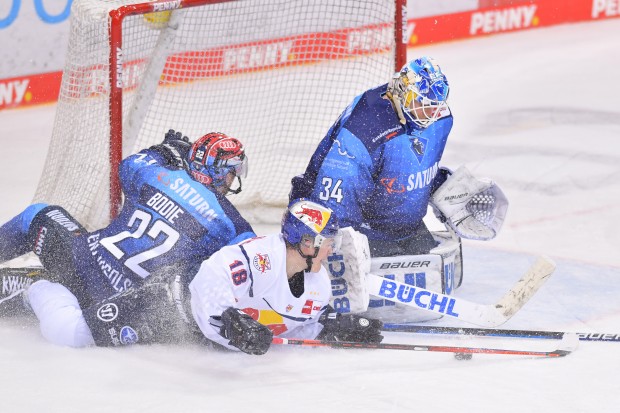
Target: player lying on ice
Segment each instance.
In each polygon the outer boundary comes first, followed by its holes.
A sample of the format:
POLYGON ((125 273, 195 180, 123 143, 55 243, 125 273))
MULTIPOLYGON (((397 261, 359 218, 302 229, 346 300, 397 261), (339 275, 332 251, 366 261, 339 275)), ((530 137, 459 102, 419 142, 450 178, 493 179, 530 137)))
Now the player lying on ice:
POLYGON ((281 233, 250 239, 233 246, 224 247, 204 262, 190 285, 191 299, 191 310, 193 318, 205 337, 230 349, 237 349, 252 354, 263 354, 269 349, 273 335, 284 338, 321 339, 354 342, 377 343, 383 339, 380 333, 382 322, 354 315, 336 313, 328 304, 331 297, 331 284, 326 270, 321 263, 339 246, 338 225, 336 217, 330 209, 316 203, 301 199, 293 201, 282 218, 281 233))
MULTIPOLYGON (((55 343, 77 347, 94 343, 87 323, 116 317, 118 308, 112 305, 102 309, 98 303, 123 292, 128 297, 143 284, 178 277, 177 285, 186 288, 201 262, 222 247, 255 236, 252 228, 225 197, 226 193, 238 193, 247 171, 247 158, 242 144, 236 139, 220 133, 209 133, 192 143, 180 133, 171 130, 166 134, 163 142, 124 159, 120 166, 120 177, 125 199, 122 211, 106 228, 89 232, 62 207, 43 204, 32 205, 0 228, 0 263, 32 251, 38 256, 50 281, 36 281, 28 290, 29 305, 38 317, 44 338, 55 343), (230 189, 236 179, 239 187, 230 189)), ((149 341, 149 331, 133 332, 128 328, 123 331, 106 330, 107 337, 118 341, 149 341)), ((0 296, 0 311, 13 310, 23 304, 18 290, 5 297, 0 296)), ((131 317, 142 318, 140 307, 150 302, 144 290, 139 300, 129 300, 123 310, 134 312, 131 317)), ((148 291, 157 296, 163 292, 152 286, 148 291)))
MULTIPOLYGON (((328 304, 331 296, 330 280, 321 262, 332 252, 338 242, 338 223, 331 210, 313 202, 298 200, 289 207, 283 217, 281 233, 248 239, 237 244, 224 247, 203 262, 189 286, 189 294, 177 281, 171 282, 165 278, 154 276, 140 286, 132 286, 122 292, 82 309, 75 296, 61 284, 43 280, 36 281, 26 290, 24 302, 34 310, 45 338, 56 344, 77 347, 94 345, 113 346, 143 343, 195 341, 197 334, 220 347, 260 355, 269 349, 274 335, 286 338, 310 338, 354 342, 377 343, 381 341, 381 322, 359 316, 336 313, 328 304)), ((90 277, 85 283, 86 291, 89 286, 90 277)))
MULTIPOLYGON (((334 306, 338 311, 357 312, 366 310, 365 293, 354 286, 350 266, 357 272, 362 264, 355 264, 355 258, 364 255, 355 252, 368 244, 373 261, 373 273, 397 278, 400 282, 416 285, 450 295, 462 282, 461 238, 484 240, 492 239, 501 227, 508 203, 500 188, 491 181, 475 178, 463 166, 454 172, 439 165, 453 124, 453 117, 447 101, 449 93, 449 82, 438 65, 430 57, 421 57, 408 63, 387 83, 367 91, 356 97, 332 126, 313 154, 304 174, 293 178, 291 198, 305 198, 322 201, 337 214, 343 227, 351 227, 364 236, 351 238, 352 242, 338 255, 329 258, 329 267, 334 283, 334 306), (430 204, 449 230, 431 234, 423 220, 430 204)), ((382 300, 370 300, 367 315, 387 321, 423 321, 438 316, 382 300)))

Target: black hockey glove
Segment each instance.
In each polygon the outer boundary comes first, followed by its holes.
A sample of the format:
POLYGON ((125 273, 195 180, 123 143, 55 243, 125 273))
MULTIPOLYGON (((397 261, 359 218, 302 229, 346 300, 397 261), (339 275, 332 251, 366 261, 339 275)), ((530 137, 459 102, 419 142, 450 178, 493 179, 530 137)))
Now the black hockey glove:
POLYGON ((159 153, 164 159, 165 165, 174 169, 187 169, 187 158, 192 145, 187 136, 183 136, 182 132, 177 132, 172 129, 170 129, 166 134, 162 143, 157 145, 151 146, 149 149, 159 153))
POLYGON ((351 314, 344 314, 333 312, 322 314, 318 321, 325 326, 316 339, 323 340, 368 343, 379 343, 384 339, 380 332, 383 325, 382 321, 351 314))
POLYGON ((229 344, 248 354, 259 355, 266 353, 270 346, 272 341, 273 334, 269 328, 252 319, 249 315, 235 308, 231 307, 222 313, 221 320, 223 324, 221 332, 222 336, 230 340, 229 344))

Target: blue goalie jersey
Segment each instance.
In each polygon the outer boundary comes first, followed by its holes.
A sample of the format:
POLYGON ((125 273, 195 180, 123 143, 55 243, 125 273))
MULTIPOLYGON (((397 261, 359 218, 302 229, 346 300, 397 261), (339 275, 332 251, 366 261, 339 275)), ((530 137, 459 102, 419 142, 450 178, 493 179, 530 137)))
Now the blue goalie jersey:
POLYGON ((452 116, 446 107, 440 118, 425 129, 417 126, 408 120, 406 125, 401 124, 388 99, 384 98, 387 85, 383 85, 357 96, 345 110, 318 146, 310 161, 304 174, 294 178, 291 199, 302 197, 322 201, 336 213, 342 226, 350 226, 367 235, 370 240, 398 240, 408 237, 420 224, 426 213, 430 196, 436 184, 440 162, 453 122, 452 116))
POLYGON ((173 275, 193 276, 201 262, 225 245, 236 243, 255 235, 251 227, 225 197, 212 191, 193 179, 183 170, 170 170, 161 165, 159 155, 148 149, 123 160, 120 169, 120 176, 125 198, 121 213, 106 228, 82 235, 76 241, 74 246, 77 257, 86 257, 78 262, 78 272, 84 278, 89 293, 95 300, 102 299, 133 286, 137 286, 150 276, 164 269, 172 270, 173 275))

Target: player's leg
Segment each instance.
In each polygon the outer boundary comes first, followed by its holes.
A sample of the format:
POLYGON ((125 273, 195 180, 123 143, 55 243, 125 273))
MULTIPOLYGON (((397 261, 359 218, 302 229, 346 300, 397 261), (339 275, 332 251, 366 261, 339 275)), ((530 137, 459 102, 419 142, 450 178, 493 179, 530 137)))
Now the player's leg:
POLYGON ((69 289, 77 298, 82 307, 90 306, 90 299, 86 291, 83 278, 78 275, 76 263, 75 250, 76 239, 81 235, 87 233, 86 229, 61 207, 50 205, 40 209, 30 222, 28 235, 34 252, 38 257, 49 276, 52 280, 57 281, 69 289))
POLYGON ((81 347, 93 345, 94 341, 89 328, 84 318, 76 297, 63 285, 45 280, 41 280, 32 284, 28 289, 26 295, 26 300, 39 320, 41 332, 45 339, 57 345, 73 347, 81 347))
POLYGON ((10 220, 0 227, 0 263, 8 261, 12 259, 33 251, 34 247, 30 233, 30 226, 35 216, 48 205, 46 204, 33 204, 27 208, 21 213, 10 220))
POLYGON ((414 232, 404 239, 396 240, 369 240, 370 253, 372 257, 385 257, 403 255, 416 255, 427 254, 432 249, 436 247, 438 243, 433 237, 431 233, 422 221, 414 232))
POLYGON ((167 283, 159 282, 152 282, 137 288, 133 288, 92 305, 83 310, 83 315, 97 346, 114 346, 134 344, 173 343, 189 339, 189 330, 186 323, 181 319, 173 299, 172 291, 167 283))

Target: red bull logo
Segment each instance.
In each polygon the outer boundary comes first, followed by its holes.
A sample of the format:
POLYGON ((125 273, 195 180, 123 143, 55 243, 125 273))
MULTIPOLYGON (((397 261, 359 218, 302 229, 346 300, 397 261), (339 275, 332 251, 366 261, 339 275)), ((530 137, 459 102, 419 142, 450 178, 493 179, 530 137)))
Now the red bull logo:
POLYGON ((294 215, 308 226, 314 229, 316 233, 320 233, 325 227, 331 215, 330 211, 317 205, 316 207, 301 203, 294 210, 294 215))
POLYGON ((323 218, 321 212, 315 209, 311 209, 303 205, 301 207, 301 211, 300 211, 296 213, 300 216, 306 215, 309 220, 317 225, 321 226, 323 221, 323 218))
POLYGON ((265 273, 266 270, 270 270, 271 268, 270 260, 268 255, 267 254, 263 254, 257 253, 253 260, 253 263, 256 269, 262 273, 265 273))
POLYGON ((275 336, 279 335, 289 330, 284 322, 284 318, 279 314, 272 310, 260 310, 252 308, 245 308, 241 310, 260 323, 266 326, 272 331, 275 336))

